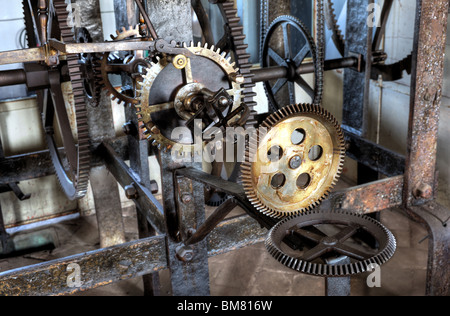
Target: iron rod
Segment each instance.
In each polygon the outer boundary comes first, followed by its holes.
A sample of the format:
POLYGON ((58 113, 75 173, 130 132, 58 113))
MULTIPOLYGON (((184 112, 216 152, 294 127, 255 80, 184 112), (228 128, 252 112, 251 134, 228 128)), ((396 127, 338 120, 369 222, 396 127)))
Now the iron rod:
POLYGON ((26 74, 24 70, 22 69, 19 69, 15 70, 11 70, 1 71, 0 74, 0 86, 10 86, 14 85, 25 84, 26 82, 26 74))
MULTIPOLYGON (((252 74, 255 76, 252 79, 253 83, 267 81, 287 77, 289 72, 287 67, 281 66, 265 68, 260 69, 252 70, 252 74)), ((344 68, 348 68, 355 67, 358 63, 358 59, 354 57, 348 57, 346 58, 342 58, 325 61, 324 69, 327 71, 344 68)), ((295 71, 298 76, 305 74, 314 73, 315 68, 313 63, 306 63, 299 66, 295 71)))

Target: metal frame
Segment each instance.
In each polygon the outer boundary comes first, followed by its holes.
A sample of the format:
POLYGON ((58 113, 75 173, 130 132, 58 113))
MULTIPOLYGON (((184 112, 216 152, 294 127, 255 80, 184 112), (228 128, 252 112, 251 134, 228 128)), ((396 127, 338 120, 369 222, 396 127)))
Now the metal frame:
MULTIPOLYGON (((6 295, 51 295, 68 294, 101 286, 122 280, 150 274, 169 268, 173 274, 172 286, 176 295, 209 295, 209 278, 198 286, 199 279, 206 276, 207 258, 260 242, 264 239, 268 228, 275 224, 274 220, 261 215, 249 205, 241 186, 204 173, 192 167, 172 165, 163 152, 160 156, 163 168, 163 180, 169 190, 165 193, 163 206, 158 202, 147 187, 137 178, 135 170, 128 167, 124 162, 137 145, 129 141, 103 142, 96 151, 96 161, 103 162, 133 200, 144 217, 158 235, 105 249, 0 273, 0 293, 6 295), (204 186, 215 188, 235 197, 205 220, 200 203, 204 186), (83 285, 77 289, 67 286, 67 267, 73 263, 83 267, 83 285), (249 215, 221 221, 235 205, 245 209, 249 215), (181 276, 183 269, 189 269, 188 278, 181 276)), ((350 210, 366 214, 380 212, 387 209, 402 207, 407 215, 423 224, 429 231, 429 255, 427 285, 427 295, 450 295, 450 275, 448 268, 450 234, 446 226, 450 212, 435 202, 437 182, 436 171, 436 153, 446 37, 449 0, 418 0, 415 34, 411 93, 410 120, 407 157, 403 158, 367 141, 359 135, 348 133, 350 156, 389 177, 384 180, 374 182, 332 194, 323 204, 323 208, 350 210), (367 149, 373 155, 368 159, 367 149)), ((0 159, 0 170, 9 171, 0 175, 0 183, 30 179, 52 174, 48 153, 42 153, 0 159)), ((371 51, 371 45, 366 45, 364 50, 358 53, 368 56, 371 51)), ((369 70, 360 78, 364 81, 371 76, 369 70)), ((146 155, 148 149, 141 148, 140 155, 146 155)), ((365 92, 360 93, 358 97, 364 98, 365 92)), ((362 128, 357 134, 364 135, 362 128)), ((364 110, 358 113, 364 117, 364 110)))

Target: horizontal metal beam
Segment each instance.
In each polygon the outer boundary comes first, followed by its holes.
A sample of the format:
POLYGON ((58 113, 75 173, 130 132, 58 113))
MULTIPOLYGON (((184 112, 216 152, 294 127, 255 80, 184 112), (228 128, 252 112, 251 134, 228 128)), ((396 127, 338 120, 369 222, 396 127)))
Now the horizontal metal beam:
POLYGON ((162 270, 167 268, 165 236, 157 236, 112 247, 51 261, 36 265, 0 273, 0 296, 44 296, 69 294, 99 287, 123 280, 129 279, 162 270))
POLYGON ((34 48, 17 50, 10 51, 0 52, 0 65, 20 63, 30 62, 45 61, 45 52, 43 47, 38 48, 34 48))
POLYGON ((390 178, 367 184, 332 193, 328 199, 321 207, 329 208, 335 210, 346 210, 361 214, 368 214, 382 211, 388 209, 401 206, 403 201, 402 197, 404 181, 404 176, 399 176, 390 178))
POLYGON ((406 159, 405 156, 401 155, 379 145, 354 134, 344 130, 347 149, 347 156, 368 167, 386 176, 391 177, 403 175, 405 171, 405 163, 406 159))

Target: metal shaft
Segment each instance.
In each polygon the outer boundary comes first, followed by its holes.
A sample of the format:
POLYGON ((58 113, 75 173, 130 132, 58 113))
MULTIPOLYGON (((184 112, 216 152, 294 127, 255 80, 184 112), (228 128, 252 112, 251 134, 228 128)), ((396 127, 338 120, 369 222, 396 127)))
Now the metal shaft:
POLYGON ((26 82, 26 74, 24 70, 23 69, 19 69, 17 70, 13 70, 1 71, 0 74, 0 86, 9 86, 21 84, 25 84, 26 82))
MULTIPOLYGON (((274 67, 252 70, 253 78, 253 83, 266 81, 288 77, 289 71, 287 67, 279 66, 274 67)), ((357 58, 353 57, 349 57, 345 58, 337 59, 325 61, 324 70, 326 71, 338 69, 343 68, 348 68, 356 66, 358 62, 357 58)), ((301 75, 310 73, 314 73, 314 63, 305 63, 298 67, 295 71, 297 75, 301 75)))

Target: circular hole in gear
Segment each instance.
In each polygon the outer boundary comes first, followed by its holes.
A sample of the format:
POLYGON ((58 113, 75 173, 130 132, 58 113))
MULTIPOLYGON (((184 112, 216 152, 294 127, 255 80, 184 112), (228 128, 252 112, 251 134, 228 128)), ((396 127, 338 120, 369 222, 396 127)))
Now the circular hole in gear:
POLYGON ((305 173, 302 173, 297 179, 296 184, 298 188, 304 190, 308 188, 311 183, 311 177, 309 174, 305 173))
POLYGON ((297 129, 292 133, 291 138, 291 140, 294 145, 301 145, 304 141, 306 137, 306 132, 302 129, 297 129))
POLYGON ((278 162, 282 157, 284 153, 282 148, 279 146, 273 146, 268 152, 268 157, 269 161, 274 162, 278 162))
POLYGON ((271 184, 272 188, 276 190, 281 188, 285 185, 286 181, 286 178, 284 174, 280 173, 279 173, 272 177, 271 184))
POLYGON ((323 155, 323 149, 321 146, 317 145, 315 146, 313 146, 310 150, 308 156, 311 161, 317 161, 321 159, 323 155))

